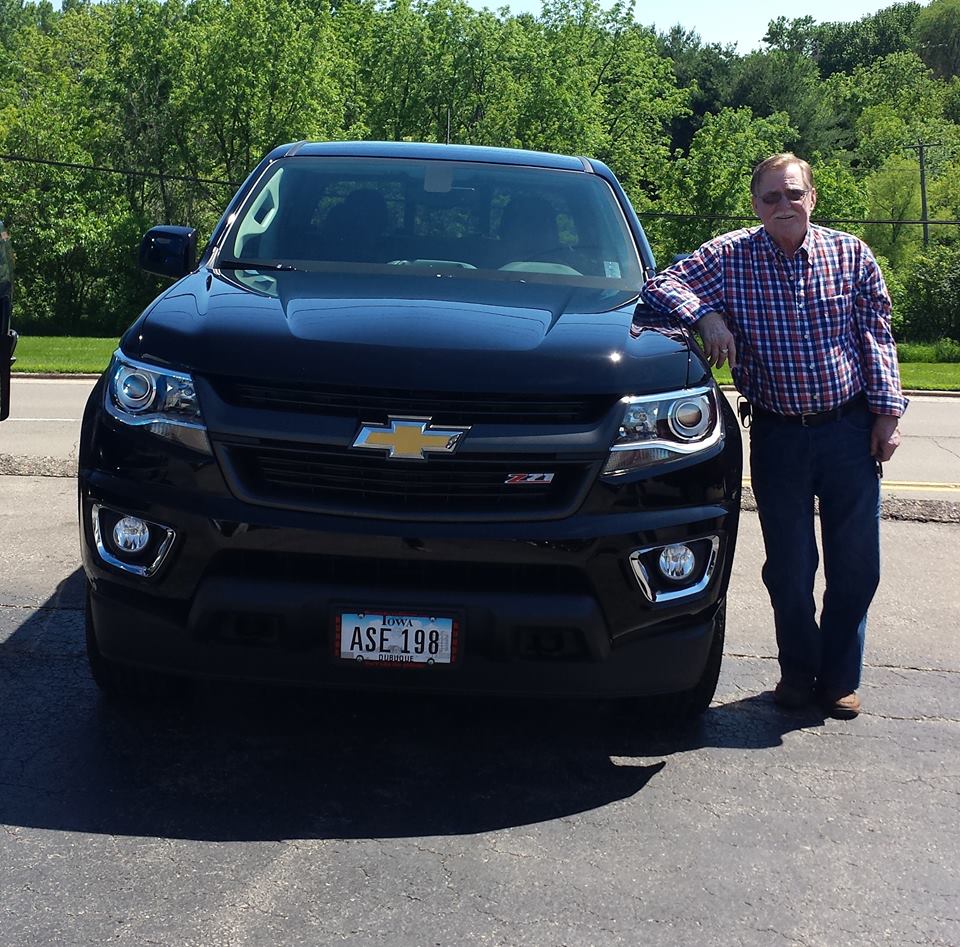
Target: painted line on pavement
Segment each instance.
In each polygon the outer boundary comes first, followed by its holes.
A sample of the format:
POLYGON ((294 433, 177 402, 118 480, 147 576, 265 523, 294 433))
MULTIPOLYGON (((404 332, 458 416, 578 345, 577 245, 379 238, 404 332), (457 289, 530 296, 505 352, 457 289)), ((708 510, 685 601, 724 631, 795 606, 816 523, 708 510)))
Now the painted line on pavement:
MULTIPOLYGON (((908 492, 931 492, 960 493, 960 483, 949 483, 906 481, 895 481, 883 479, 881 483, 881 488, 901 490, 908 492)), ((751 477, 744 477, 741 482, 746 486, 751 486, 751 477)))

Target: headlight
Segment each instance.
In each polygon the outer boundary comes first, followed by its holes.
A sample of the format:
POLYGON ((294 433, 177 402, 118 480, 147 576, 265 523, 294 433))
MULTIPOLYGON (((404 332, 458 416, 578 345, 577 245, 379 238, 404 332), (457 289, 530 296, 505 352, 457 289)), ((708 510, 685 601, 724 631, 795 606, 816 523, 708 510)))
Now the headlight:
POLYGON ((622 399, 623 413, 617 439, 612 447, 603 474, 619 475, 707 450, 717 444, 724 435, 716 388, 703 387, 696 389, 622 399))
POLYGON ((192 379, 189 374, 164 369, 128 359, 118 351, 111 362, 105 396, 105 408, 110 415, 122 423, 143 428, 156 435, 205 453, 212 453, 192 379))

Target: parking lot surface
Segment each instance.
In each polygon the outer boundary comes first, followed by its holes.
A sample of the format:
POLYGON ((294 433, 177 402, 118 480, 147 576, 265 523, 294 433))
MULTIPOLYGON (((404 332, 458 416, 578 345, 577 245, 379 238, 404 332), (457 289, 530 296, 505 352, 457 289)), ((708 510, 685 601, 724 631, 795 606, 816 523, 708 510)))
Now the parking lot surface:
POLYGON ((861 718, 844 722, 775 708, 768 691, 777 678, 770 611, 759 578, 762 549, 755 514, 745 511, 731 589, 727 651, 716 703, 697 724, 654 728, 631 708, 617 704, 339 697, 213 684, 179 703, 135 709, 109 704, 98 695, 85 668, 74 484, 67 477, 0 476, 0 947, 37 943, 146 945, 378 944, 391 945, 769 945, 960 944, 960 647, 957 643, 960 525, 950 522, 883 521, 884 580, 871 616, 861 718))

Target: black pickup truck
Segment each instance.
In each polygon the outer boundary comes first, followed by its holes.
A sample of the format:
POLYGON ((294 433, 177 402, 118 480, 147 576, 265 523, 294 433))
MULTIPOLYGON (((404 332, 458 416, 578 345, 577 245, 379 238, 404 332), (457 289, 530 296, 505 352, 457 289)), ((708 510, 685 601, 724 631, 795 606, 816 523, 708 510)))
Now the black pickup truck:
POLYGON ((737 533, 742 447, 734 417, 691 336, 640 306, 638 291, 655 266, 647 239, 619 183, 608 168, 595 160, 504 149, 409 143, 300 143, 272 151, 241 186, 197 259, 195 231, 185 227, 154 227, 140 246, 142 267, 177 279, 130 327, 87 404, 82 427, 79 480, 83 562, 88 582, 87 646, 94 679, 108 692, 136 695, 183 677, 227 678, 360 689, 617 697, 667 695, 682 713, 701 712, 714 694, 723 648, 725 597, 737 533))

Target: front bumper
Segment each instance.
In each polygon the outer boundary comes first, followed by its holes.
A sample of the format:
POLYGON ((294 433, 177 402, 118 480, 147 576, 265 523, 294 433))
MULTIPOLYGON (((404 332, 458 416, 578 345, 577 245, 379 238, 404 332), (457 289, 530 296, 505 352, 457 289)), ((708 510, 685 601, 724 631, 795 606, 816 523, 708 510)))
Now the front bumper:
POLYGON ((725 592, 736 531, 737 508, 712 507, 578 518, 547 524, 387 524, 353 520, 348 533, 342 520, 251 508, 226 498, 193 510, 162 489, 153 490, 150 504, 126 483, 102 474, 80 477, 84 567, 91 584, 94 627, 100 652, 110 660, 183 675, 362 688, 525 694, 643 695, 692 689, 703 674, 725 592), (456 666, 431 668, 357 667, 338 659, 333 644, 336 615, 350 608, 459 615, 463 631, 460 659, 456 666), (706 536, 717 536, 715 566, 705 587, 687 599, 651 602, 630 565, 630 555, 637 549, 706 536), (157 573, 148 577, 123 573, 103 558, 92 528, 94 508, 101 505, 175 528, 176 538, 157 573), (612 521, 622 530, 609 536, 612 521))
POLYGON ((533 657, 530 651, 543 641, 552 644, 568 640, 561 631, 585 632, 586 639, 594 643, 602 640, 567 610, 584 604, 572 596, 555 600, 546 615, 531 601, 485 601, 481 607, 467 604, 462 659, 458 665, 408 668, 338 662, 332 651, 330 624, 324 617, 326 610, 315 602, 334 590, 315 589, 288 603, 286 617, 297 614, 300 621, 282 622, 283 632, 278 635, 275 609, 262 625, 246 624, 249 634, 219 631, 206 608, 223 606, 216 596, 231 593, 230 605, 249 608, 246 614, 264 616, 264 596, 279 589, 225 584, 209 586, 186 624, 95 592, 91 596, 92 612, 99 650, 109 660, 186 676, 348 689, 529 696, 573 696, 620 697, 672 693, 693 689, 703 673, 713 638, 723 619, 717 603, 694 620, 607 648, 603 654, 567 656, 545 653, 533 657), (527 618, 526 627, 503 621, 496 611, 502 603, 514 608, 510 619, 527 618), (545 631, 543 621, 559 622, 545 631), (533 605, 533 613, 521 615, 533 605))

